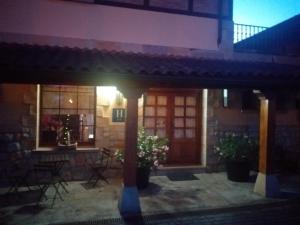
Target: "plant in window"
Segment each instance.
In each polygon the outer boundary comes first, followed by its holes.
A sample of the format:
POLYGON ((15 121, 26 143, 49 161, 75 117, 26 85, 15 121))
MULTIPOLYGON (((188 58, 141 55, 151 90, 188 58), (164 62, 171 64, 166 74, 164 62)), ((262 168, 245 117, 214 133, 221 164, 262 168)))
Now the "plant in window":
POLYGON ((62 125, 61 121, 60 121, 53 115, 46 114, 44 115, 43 116, 41 121, 42 129, 44 130, 53 131, 57 131, 62 125))

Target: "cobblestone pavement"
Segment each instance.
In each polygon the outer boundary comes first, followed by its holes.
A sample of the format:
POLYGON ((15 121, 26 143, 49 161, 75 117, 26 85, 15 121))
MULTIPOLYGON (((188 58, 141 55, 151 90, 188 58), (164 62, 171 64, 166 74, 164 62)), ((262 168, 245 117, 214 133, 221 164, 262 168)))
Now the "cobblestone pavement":
MULTIPOLYGON (((120 219, 115 219, 99 221, 93 221, 78 223, 78 225, 150 225, 300 225, 300 200, 293 200, 291 201, 286 201, 269 204, 265 204, 227 209, 206 210, 191 212, 186 212, 174 214, 169 214, 149 216, 138 218, 125 221, 120 219)), ((69 223, 75 225, 76 223, 69 223)))

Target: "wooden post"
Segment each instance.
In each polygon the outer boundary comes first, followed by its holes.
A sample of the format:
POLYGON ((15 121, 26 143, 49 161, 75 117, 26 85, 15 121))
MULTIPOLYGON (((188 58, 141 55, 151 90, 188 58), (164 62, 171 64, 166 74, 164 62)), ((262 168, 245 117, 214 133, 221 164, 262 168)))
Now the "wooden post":
POLYGON ((141 211, 140 207, 138 191, 136 185, 136 177, 137 155, 137 141, 138 119, 138 98, 141 96, 142 92, 141 90, 133 88, 129 89, 121 90, 123 94, 127 100, 127 109, 125 129, 125 142, 123 176, 123 181, 124 185, 119 202, 119 211, 123 217, 130 217, 140 215, 141 211))
POLYGON ((260 119, 259 142, 259 171, 254 188, 254 192, 261 194, 267 197, 273 197, 278 196, 280 192, 277 177, 274 175, 272 165, 272 154, 274 154, 275 140, 276 116, 276 102, 275 95, 272 93, 264 94, 260 99, 260 119))

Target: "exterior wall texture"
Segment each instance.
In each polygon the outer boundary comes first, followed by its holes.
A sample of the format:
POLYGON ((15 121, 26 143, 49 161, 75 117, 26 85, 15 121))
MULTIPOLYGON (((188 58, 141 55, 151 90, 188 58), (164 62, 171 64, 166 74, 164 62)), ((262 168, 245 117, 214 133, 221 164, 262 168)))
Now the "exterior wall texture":
POLYGON ((0 131, 1 135, 8 136, 11 140, 9 141, 17 141, 21 143, 23 149, 28 150, 33 149, 35 141, 36 133, 35 129, 36 127, 36 85, 22 85, 0 84, 0 115, 1 119, 0 124, 0 131))
MULTIPOLYGON (((233 133, 243 133, 258 139, 259 133, 259 110, 242 110, 242 90, 229 90, 229 107, 224 109, 222 102, 222 90, 213 89, 209 89, 208 94, 207 130, 207 167, 209 171, 214 171, 222 169, 220 162, 214 151, 214 147, 219 139, 225 136, 228 132, 233 133)), ((298 161, 300 157, 300 152, 298 147, 300 143, 300 124, 299 109, 296 109, 295 104, 295 98, 292 94, 288 94, 287 99, 284 100, 286 105, 285 110, 278 110, 276 117, 276 145, 274 151, 274 159, 276 164, 276 161, 284 160, 294 162, 299 169, 299 165, 298 161)), ((279 100, 278 105, 282 104, 279 100)))
MULTIPOLYGON (((93 48, 93 40, 100 41, 104 41, 152 45, 161 46, 169 46, 198 49, 203 49, 217 51, 218 47, 217 43, 218 23, 218 19, 205 18, 175 14, 165 13, 108 6, 92 4, 87 4, 64 1, 48 1, 30 0, 26 1, 18 0, 0 2, 0 31, 3 33, 13 34, 34 35, 44 37, 46 41, 53 37, 81 39, 82 40, 89 40, 87 48, 93 48)), ((67 41, 64 45, 70 45, 67 41)), ((57 45, 54 41, 52 44, 57 45)))
MULTIPOLYGON (((222 91, 215 89, 208 89, 207 120, 207 149, 206 158, 208 171, 214 171, 223 169, 214 151, 214 147, 218 139, 223 137, 227 132, 245 133, 253 137, 258 137, 259 121, 259 112, 254 110, 241 110, 242 100, 242 90, 229 90, 229 108, 224 108, 222 104, 222 91)), ((28 150, 34 149, 34 144, 36 136, 35 128, 36 124, 36 85, 14 85, 2 84, 0 87, 1 93, 0 97, 1 111, 1 135, 5 134, 11 135, 16 140, 20 141, 23 149, 28 150)), ((299 168, 299 161, 300 153, 298 149, 300 142, 300 124, 299 109, 296 109, 294 96, 291 92, 287 97, 285 110, 280 109, 277 113, 277 119, 275 156, 275 160, 279 160, 283 157, 290 162, 291 167, 293 164, 299 168)), ((106 147, 114 149, 124 149, 125 123, 112 123, 112 108, 126 108, 126 100, 118 101, 115 100, 108 104, 103 104, 101 95, 97 95, 96 124, 96 140, 95 147, 106 147)), ((139 99, 139 126, 142 126, 143 110, 143 99, 139 99)))

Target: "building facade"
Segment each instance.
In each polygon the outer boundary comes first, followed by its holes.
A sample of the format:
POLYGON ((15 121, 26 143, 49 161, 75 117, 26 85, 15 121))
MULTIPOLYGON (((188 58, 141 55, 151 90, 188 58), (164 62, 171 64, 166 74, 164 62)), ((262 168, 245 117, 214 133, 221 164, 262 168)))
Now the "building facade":
MULTIPOLYGON (((276 115, 276 148, 280 153, 289 151, 295 154, 300 138, 299 100, 300 96, 297 87, 300 61, 298 56, 276 56, 272 54, 262 55, 255 53, 235 52, 233 46, 232 0, 110 0, 106 1, 96 0, 66 1, 13 0, 0 2, 0 29, 2 78, 0 87, 1 111, 1 133, 13 133, 19 135, 25 148, 36 150, 54 149, 63 137, 61 128, 68 126, 69 130, 67 137, 69 142, 76 143, 79 150, 107 147, 114 149, 127 149, 129 144, 136 136, 131 137, 126 127, 126 116, 135 119, 139 127, 144 127, 147 133, 169 138, 170 148, 165 166, 201 166, 210 171, 219 170, 219 162, 214 150, 217 140, 231 132, 242 133, 258 138, 260 134, 259 101, 252 89, 276 89, 277 108, 276 115), (295 80, 280 78, 284 71, 296 76, 295 80), (130 100, 134 91, 138 100, 136 104, 130 100), (138 109, 136 117, 129 110, 138 109)), ((125 178, 125 186, 135 182, 125 178)), ((132 167, 125 167, 125 171, 131 171, 132 167)))

